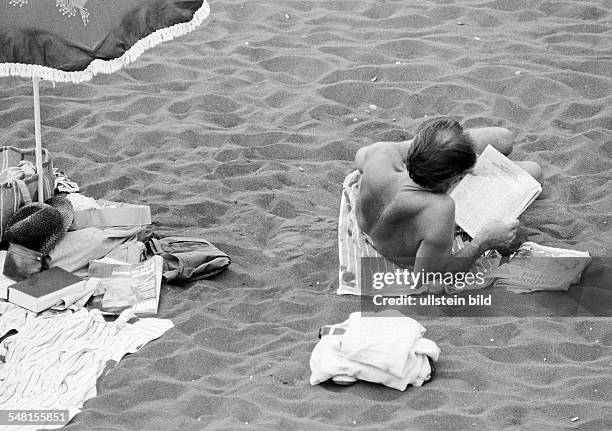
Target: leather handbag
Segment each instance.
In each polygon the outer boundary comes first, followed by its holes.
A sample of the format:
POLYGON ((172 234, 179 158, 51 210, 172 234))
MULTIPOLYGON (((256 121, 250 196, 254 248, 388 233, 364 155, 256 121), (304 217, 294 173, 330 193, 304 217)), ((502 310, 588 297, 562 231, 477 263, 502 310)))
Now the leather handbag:
POLYGON ((15 243, 10 243, 4 263, 3 274, 15 281, 21 281, 43 270, 43 257, 42 253, 32 250, 15 243))

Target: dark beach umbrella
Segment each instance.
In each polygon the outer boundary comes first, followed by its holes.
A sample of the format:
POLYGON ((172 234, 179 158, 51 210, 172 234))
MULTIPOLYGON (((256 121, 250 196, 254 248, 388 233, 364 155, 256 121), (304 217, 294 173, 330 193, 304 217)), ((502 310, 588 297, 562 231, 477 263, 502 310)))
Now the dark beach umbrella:
MULTIPOLYGON (((37 172, 42 172, 42 161, 40 121, 39 80, 43 79, 55 82, 68 82, 77 83, 87 81, 99 73, 112 73, 133 62, 146 50, 160 43, 192 31, 204 21, 210 12, 206 0, 0 0, 0 76, 20 76, 32 79, 34 95, 36 154, 37 172)), ((39 175, 39 190, 42 190, 42 175, 39 175)))

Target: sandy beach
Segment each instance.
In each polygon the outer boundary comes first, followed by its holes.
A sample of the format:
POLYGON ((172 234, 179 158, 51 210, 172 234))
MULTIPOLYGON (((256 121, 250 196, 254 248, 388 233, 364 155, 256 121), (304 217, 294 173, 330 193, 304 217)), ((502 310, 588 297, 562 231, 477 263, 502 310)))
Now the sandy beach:
MULTIPOLYGON (((320 326, 343 321, 360 306, 359 298, 336 295, 338 280, 337 222, 343 178, 354 169, 354 155, 360 147, 377 141, 410 139, 421 122, 438 116, 458 119, 465 127, 502 126, 516 133, 516 145, 511 160, 535 159, 544 168, 543 194, 522 216, 519 237, 542 244, 588 251, 594 256, 612 256, 612 45, 612 9, 608 1, 483 0, 392 1, 210 0, 210 18, 194 32, 151 49, 129 68, 76 85, 41 83, 43 143, 55 156, 55 165, 80 184, 84 195, 151 206, 154 231, 160 234, 204 236, 232 257, 232 267, 220 276, 181 287, 163 285, 158 317, 171 319, 176 327, 125 359, 98 381, 98 396, 89 400, 65 430, 314 430, 318 429, 403 430, 612 430, 612 334, 609 317, 418 318, 442 351, 435 379, 427 385, 402 392, 364 382, 348 387, 309 384, 309 360, 320 326)), ((27 79, 3 78, 0 90, 0 145, 33 147, 32 87, 27 79)))

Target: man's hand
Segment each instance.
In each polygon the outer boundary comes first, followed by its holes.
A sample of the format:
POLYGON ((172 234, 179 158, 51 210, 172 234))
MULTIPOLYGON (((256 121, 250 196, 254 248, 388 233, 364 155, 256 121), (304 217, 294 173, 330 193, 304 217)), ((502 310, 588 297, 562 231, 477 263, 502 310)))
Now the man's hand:
POLYGON ((515 238, 519 226, 519 222, 516 218, 512 220, 491 222, 484 226, 474 239, 480 243, 483 250, 495 249, 500 250, 508 249, 515 238))

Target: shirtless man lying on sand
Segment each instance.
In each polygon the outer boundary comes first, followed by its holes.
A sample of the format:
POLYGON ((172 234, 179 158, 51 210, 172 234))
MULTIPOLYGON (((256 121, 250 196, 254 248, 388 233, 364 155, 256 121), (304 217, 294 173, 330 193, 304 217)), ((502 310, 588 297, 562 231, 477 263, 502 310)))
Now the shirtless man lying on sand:
MULTIPOLYGON (((506 156, 512 151, 513 135, 509 130, 495 127, 463 130, 457 121, 435 121, 422 129, 412 140, 401 142, 380 142, 361 148, 356 155, 356 165, 362 174, 356 208, 359 227, 371 238, 376 249, 383 255, 400 265, 412 267, 414 272, 451 272, 467 271, 482 253, 491 249, 505 250, 514 240, 519 223, 516 219, 493 222, 484 227, 467 246, 451 257, 451 250, 454 234, 455 210, 454 201, 447 193, 463 176, 470 172, 479 154, 490 144, 506 156)), ((542 174, 540 166, 534 162, 516 162, 539 182, 542 174)))

